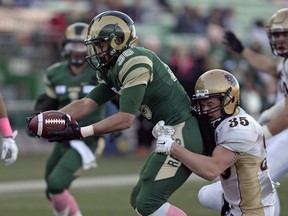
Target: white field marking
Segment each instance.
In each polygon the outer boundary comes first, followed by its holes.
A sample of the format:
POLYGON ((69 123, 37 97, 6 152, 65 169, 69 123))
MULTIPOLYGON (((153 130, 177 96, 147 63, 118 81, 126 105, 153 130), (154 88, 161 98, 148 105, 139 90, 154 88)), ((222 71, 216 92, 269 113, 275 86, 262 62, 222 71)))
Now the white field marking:
MULTIPOLYGON (((88 177, 79 177, 81 178, 75 180, 72 185, 73 188, 86 188, 105 187, 109 187, 129 186, 133 186, 137 182, 139 175, 137 174, 132 174, 130 175, 114 175, 110 176, 88 177)), ((0 195, 1 197, 4 193, 23 192, 28 192, 41 190, 45 190, 45 183, 44 179, 42 180, 34 180, 18 181, 0 182, 0 195)), ((197 181, 202 180, 201 178, 195 175, 191 175, 188 181, 197 180, 197 181)))

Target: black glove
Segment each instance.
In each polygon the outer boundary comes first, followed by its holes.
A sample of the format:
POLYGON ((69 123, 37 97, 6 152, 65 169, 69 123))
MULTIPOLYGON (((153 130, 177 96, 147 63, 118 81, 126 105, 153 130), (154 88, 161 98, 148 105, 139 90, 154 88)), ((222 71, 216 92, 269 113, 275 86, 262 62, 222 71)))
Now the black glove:
POLYGON ((230 47, 236 52, 240 54, 243 52, 244 48, 241 42, 236 36, 233 32, 229 31, 225 31, 224 39, 225 38, 224 44, 228 45, 230 47))
POLYGON ((47 140, 50 142, 61 142, 70 140, 81 139, 83 138, 81 134, 80 127, 77 123, 73 123, 66 114, 64 117, 66 123, 66 127, 65 130, 61 131, 55 131, 51 132, 51 138, 47 140))
POLYGON ((36 135, 39 139, 39 136, 32 131, 29 126, 30 121, 36 116, 42 112, 38 112, 36 113, 32 116, 27 117, 26 120, 27 125, 26 128, 26 134, 31 137, 36 137, 36 135))

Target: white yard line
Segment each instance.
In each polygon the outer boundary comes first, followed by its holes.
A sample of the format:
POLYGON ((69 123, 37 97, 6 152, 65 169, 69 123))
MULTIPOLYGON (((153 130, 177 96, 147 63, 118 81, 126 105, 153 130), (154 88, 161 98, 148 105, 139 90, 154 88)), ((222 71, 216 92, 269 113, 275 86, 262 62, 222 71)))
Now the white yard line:
MULTIPOLYGON (((114 175, 110 176, 88 177, 82 177, 78 179, 76 179, 73 183, 73 188, 79 188, 112 187, 127 186, 131 186, 135 184, 137 182, 138 178, 138 174, 132 174, 130 175, 114 175)), ((45 186, 45 184, 44 180, 29 180, 25 181, 16 181, 4 182, 0 182, 0 194, 6 193, 34 191, 40 190, 44 190, 45 186)), ((194 175, 192 175, 188 180, 188 181, 195 180, 200 180, 202 179, 194 175)))

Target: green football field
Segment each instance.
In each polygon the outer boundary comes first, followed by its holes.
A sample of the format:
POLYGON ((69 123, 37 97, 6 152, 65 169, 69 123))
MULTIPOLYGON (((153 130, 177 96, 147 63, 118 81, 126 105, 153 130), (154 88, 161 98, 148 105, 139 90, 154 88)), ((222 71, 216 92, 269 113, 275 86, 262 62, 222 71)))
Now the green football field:
MULTIPOLYGON (((75 196, 80 206, 84 216, 110 216, 114 215, 121 216, 131 216, 136 215, 129 203, 129 198, 135 179, 145 160, 129 155, 122 156, 103 156, 98 161, 98 168, 90 170, 81 178, 77 180, 92 179, 104 180, 98 185, 91 183, 85 183, 81 186, 73 183, 71 191, 75 196), (117 178, 120 176, 132 176, 132 179, 127 178, 127 180, 117 178), (108 180, 105 182, 106 176, 108 180)), ((16 163, 8 167, 2 164, 0 166, 1 173, 0 178, 0 215, 19 216, 32 216, 30 215, 52 216, 50 203, 46 199, 44 193, 44 183, 42 177, 44 170, 44 166, 47 155, 34 155, 26 156, 20 155, 16 163)), ((197 199, 197 193, 200 187, 210 182, 207 181, 189 180, 171 197, 170 202, 186 211, 188 215, 199 216, 219 215, 218 214, 201 206, 197 199)), ((288 212, 287 200, 288 186, 288 178, 284 177, 281 181, 281 185, 278 189, 282 207, 281 215, 286 216, 288 212)))

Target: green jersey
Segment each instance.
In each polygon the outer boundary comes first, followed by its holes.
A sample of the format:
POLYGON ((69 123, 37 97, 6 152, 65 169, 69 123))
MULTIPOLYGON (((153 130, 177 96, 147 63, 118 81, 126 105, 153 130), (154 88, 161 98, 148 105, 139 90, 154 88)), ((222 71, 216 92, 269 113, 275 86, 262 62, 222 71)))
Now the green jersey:
MULTIPOLYGON (((168 66, 164 63, 150 50, 140 47, 134 47, 123 52, 119 57, 114 67, 104 73, 98 72, 99 82, 106 85, 106 92, 108 88, 120 95, 120 111, 136 114, 138 110, 149 120, 154 124, 161 120, 165 120, 166 124, 174 125, 184 121, 191 117, 190 108, 191 101, 184 89, 168 66), (139 92, 129 92, 129 88, 133 87, 145 84, 146 88, 143 95, 139 95, 139 92), (131 102, 130 103, 126 98, 125 103, 121 103, 121 97, 129 97, 131 102), (140 100, 135 100, 140 97, 140 100)), ((106 94, 100 94, 93 91, 87 96, 98 102, 101 101, 106 101, 112 98, 107 98, 103 99, 103 97, 111 97, 111 92, 106 94)))
MULTIPOLYGON (((60 62, 55 64, 51 66, 46 70, 44 78, 44 82, 46 86, 46 94, 50 97, 58 100, 61 108, 65 106, 75 100, 85 97, 94 87, 98 85, 97 77, 94 70, 88 66, 83 69, 82 73, 76 75, 71 72, 68 61, 63 61, 65 62, 60 62)), ((104 118, 104 109, 102 108, 97 110, 88 116, 84 118, 78 120, 79 125, 84 126, 88 125, 101 120, 104 118)))

